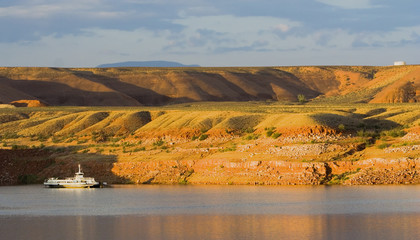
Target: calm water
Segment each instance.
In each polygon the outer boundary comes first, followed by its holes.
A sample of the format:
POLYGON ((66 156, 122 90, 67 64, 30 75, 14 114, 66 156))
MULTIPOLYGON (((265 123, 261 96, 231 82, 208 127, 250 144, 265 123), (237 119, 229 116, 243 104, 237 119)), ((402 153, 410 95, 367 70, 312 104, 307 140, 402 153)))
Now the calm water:
POLYGON ((0 239, 7 239, 316 239, 420 239, 420 186, 405 186, 297 187, 227 186, 121 186, 102 189, 46 189, 39 185, 28 186, 0 187, 0 239))

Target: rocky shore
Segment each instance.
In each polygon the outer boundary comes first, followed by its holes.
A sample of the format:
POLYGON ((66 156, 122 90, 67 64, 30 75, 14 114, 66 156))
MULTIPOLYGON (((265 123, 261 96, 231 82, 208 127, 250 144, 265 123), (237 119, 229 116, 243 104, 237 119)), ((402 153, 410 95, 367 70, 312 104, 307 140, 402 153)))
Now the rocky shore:
MULTIPOLYGON (((102 161, 92 160, 85 160, 82 165, 86 175, 94 177, 100 181, 104 181, 113 184, 221 184, 262 185, 315 185, 332 184, 355 185, 388 184, 420 184, 420 158, 403 158, 391 159, 375 158, 358 161, 303 162, 296 162, 277 160, 249 161, 230 161, 221 159, 205 160, 174 160, 122 162, 113 162, 110 158, 102 161)), ((41 150, 0 150, 0 185, 11 185, 29 183, 40 183, 43 179, 53 176, 59 177, 72 176, 76 167, 77 161, 71 156, 64 157, 41 150)))

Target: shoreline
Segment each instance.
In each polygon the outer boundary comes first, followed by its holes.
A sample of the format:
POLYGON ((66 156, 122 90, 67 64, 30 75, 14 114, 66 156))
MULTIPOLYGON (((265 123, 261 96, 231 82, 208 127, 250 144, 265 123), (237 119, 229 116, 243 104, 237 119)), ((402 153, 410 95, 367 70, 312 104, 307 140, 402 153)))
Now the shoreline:
MULTIPOLYGON (((101 162, 96 159, 90 161, 85 159, 81 166, 86 176, 93 177, 98 181, 110 184, 166 184, 170 185, 179 184, 206 185, 334 185, 359 185, 420 184, 420 158, 413 158, 402 157, 394 159, 374 158, 356 161, 303 162, 296 162, 276 160, 256 161, 202 160, 172 160, 150 161, 101 162)), ((39 183, 50 177, 68 177, 74 174, 73 169, 77 166, 78 161, 68 156, 64 159, 60 157, 51 158, 47 153, 38 153, 38 158, 27 159, 16 162, 15 157, 23 153, 10 150, 8 158, 0 158, 1 173, 0 185, 10 185, 39 183)), ((27 150, 25 154, 36 156, 31 150, 27 150)))

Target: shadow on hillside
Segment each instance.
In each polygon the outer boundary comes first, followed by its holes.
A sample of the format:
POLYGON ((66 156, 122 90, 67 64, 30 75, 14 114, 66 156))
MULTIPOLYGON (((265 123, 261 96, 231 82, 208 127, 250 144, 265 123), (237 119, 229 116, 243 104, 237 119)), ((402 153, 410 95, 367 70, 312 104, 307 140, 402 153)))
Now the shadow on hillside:
POLYGON ((369 116, 373 116, 383 113, 387 111, 385 108, 376 108, 378 109, 373 109, 367 112, 366 115, 369 116))
POLYGON ((262 99, 248 93, 243 89, 237 85, 229 81, 224 77, 216 73, 200 72, 186 71, 185 73, 193 80, 197 81, 201 81, 205 83, 208 89, 204 89, 198 85, 201 84, 194 84, 194 89, 200 96, 202 101, 253 101, 258 100, 273 99, 272 95, 268 94, 262 99), (219 96, 213 95, 208 92, 220 92, 219 96))
POLYGON ((114 92, 99 92, 87 91, 71 87, 66 84, 46 81, 30 80, 20 80, 2 79, 2 81, 17 90, 41 100, 51 105, 62 106, 131 106, 142 105, 133 99, 132 100, 125 98, 118 93, 114 92))
POLYGON ((252 74, 248 72, 244 73, 238 72, 227 72, 227 74, 231 76, 229 79, 217 73, 195 72, 186 72, 192 79, 197 78, 207 83, 211 83, 210 87, 224 95, 220 96, 209 95, 207 90, 199 89, 202 95, 208 95, 205 101, 254 101, 277 100, 284 100, 297 101, 297 94, 303 94, 310 99, 320 95, 320 93, 311 89, 302 81, 292 74, 286 72, 274 70, 266 70, 264 69, 252 74))
POLYGON ((143 88, 136 85, 121 81, 119 79, 95 74, 90 71, 83 71, 67 70, 72 74, 80 78, 86 79, 86 80, 98 83, 123 94, 129 97, 134 99, 143 105, 150 105, 150 106, 166 104, 175 100, 170 97, 163 95, 149 89, 143 88))
POLYGON ((349 116, 344 116, 335 114, 325 113, 320 113, 311 116, 318 122, 335 129, 338 129, 344 126, 344 130, 349 131, 366 130, 370 130, 379 131, 388 130, 401 126, 397 123, 389 120, 371 118, 365 119, 366 115, 358 114, 352 114, 349 116))
POLYGON ((0 149, 0 185, 12 185, 21 184, 42 183, 44 179, 52 177, 60 177, 58 178, 72 177, 78 170, 79 163, 86 177, 94 177, 96 181, 112 183, 129 183, 130 181, 120 176, 115 175, 112 170, 114 162, 117 162, 117 156, 113 155, 109 155, 85 153, 73 153, 62 151, 63 148, 48 148, 39 149, 22 149, 12 150, 0 149))
POLYGON ((170 97, 169 94, 178 94, 178 90, 171 90, 171 83, 167 83, 164 87, 159 85, 169 91, 166 95, 158 93, 147 86, 143 87, 137 85, 134 78, 132 82, 122 81, 118 78, 110 77, 88 71, 68 69, 57 69, 52 68, 52 72, 43 77, 36 77, 32 80, 23 80, 1 79, 4 83, 26 94, 42 100, 51 105, 90 106, 125 106, 148 105, 159 105, 200 101, 251 101, 274 100, 287 100, 296 101, 297 94, 304 94, 308 100, 321 94, 316 91, 292 74, 281 71, 264 69, 254 73, 226 72, 227 76, 217 73, 185 71, 184 85, 180 84, 180 86, 188 89, 184 94, 178 97, 170 97), (105 88, 114 90, 115 92, 110 91, 105 88))
MULTIPOLYGON (((320 92, 311 88, 310 86, 295 75, 289 72, 284 71, 277 69, 268 69, 264 71, 260 71, 257 73, 261 74, 272 81, 285 89, 291 93, 295 96, 299 94, 304 94, 307 99, 311 99, 319 96, 324 94, 320 92)), ((295 100, 297 99, 292 99, 295 100)))

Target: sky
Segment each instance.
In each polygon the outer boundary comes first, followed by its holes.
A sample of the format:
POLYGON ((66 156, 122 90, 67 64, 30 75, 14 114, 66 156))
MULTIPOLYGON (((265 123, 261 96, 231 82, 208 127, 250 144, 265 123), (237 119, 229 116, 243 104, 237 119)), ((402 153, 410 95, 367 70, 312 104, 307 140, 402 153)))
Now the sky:
POLYGON ((0 0, 0 66, 91 67, 101 64, 128 61, 148 61, 161 60, 206 66, 284 66, 307 65, 392 65, 394 61, 405 61, 409 64, 420 64, 420 1, 415 0, 156 0, 0 0))

